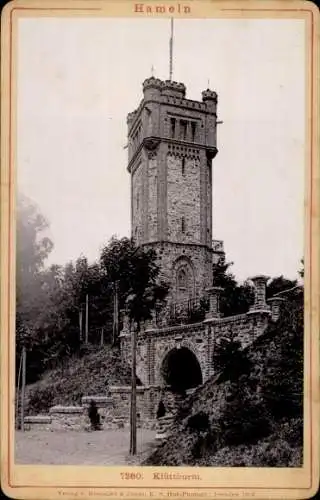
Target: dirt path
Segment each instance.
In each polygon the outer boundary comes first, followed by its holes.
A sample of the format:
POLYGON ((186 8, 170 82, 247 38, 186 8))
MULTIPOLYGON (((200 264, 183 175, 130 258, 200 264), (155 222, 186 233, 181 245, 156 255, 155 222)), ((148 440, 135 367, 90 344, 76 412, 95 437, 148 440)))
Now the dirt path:
POLYGON ((15 438, 15 462, 21 464, 92 465, 119 465, 139 463, 156 445, 155 439, 155 431, 138 429, 137 436, 137 457, 130 457, 128 452, 129 448, 129 430, 125 429, 119 430, 106 430, 93 432, 77 431, 25 431, 27 432, 16 431, 15 438))

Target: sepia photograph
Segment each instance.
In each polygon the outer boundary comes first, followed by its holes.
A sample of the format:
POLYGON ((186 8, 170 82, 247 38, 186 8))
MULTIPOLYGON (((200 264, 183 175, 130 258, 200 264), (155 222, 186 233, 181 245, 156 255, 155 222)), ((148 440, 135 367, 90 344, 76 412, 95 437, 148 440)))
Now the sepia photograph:
MULTIPOLYGON (((133 16, 45 15, 30 12, 17 17, 15 27, 15 109, 14 122, 15 137, 13 202, 14 224, 14 352, 12 356, 14 441, 13 458, 14 465, 83 466, 137 466, 135 480, 148 465, 155 480, 199 480, 201 468, 266 468, 302 470, 306 463, 306 397, 304 386, 306 333, 305 300, 305 266, 310 261, 308 148, 308 53, 306 20, 298 17, 186 17, 189 3, 174 3, 176 11, 153 4, 154 13, 147 12, 148 3, 132 3, 133 16)), ((123 467, 120 479, 133 479, 129 472, 123 467)))

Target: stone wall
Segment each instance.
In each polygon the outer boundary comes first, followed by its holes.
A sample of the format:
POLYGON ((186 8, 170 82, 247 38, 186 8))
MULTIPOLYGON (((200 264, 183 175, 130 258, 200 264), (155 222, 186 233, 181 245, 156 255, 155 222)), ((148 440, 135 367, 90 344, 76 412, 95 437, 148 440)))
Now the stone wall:
MULTIPOLYGON (((177 300, 176 287, 177 273, 180 263, 186 262, 192 268, 194 283, 193 288, 188 291, 188 296, 193 297, 200 297, 204 295, 206 289, 212 285, 212 266, 214 254, 218 259, 221 254, 220 252, 215 253, 209 248, 202 245, 165 242, 159 243, 150 243, 145 245, 146 248, 152 248, 156 251, 160 268, 160 278, 171 286, 167 299, 168 304, 177 300)), ((163 324, 166 323, 164 318, 163 324)))
MULTIPOLYGON (((257 337, 263 333, 269 323, 270 315, 269 311, 251 312, 245 314, 223 318, 208 319, 203 322, 189 325, 184 325, 159 329, 151 329, 142 331, 137 340, 137 374, 143 385, 163 385, 164 382, 161 377, 161 366, 167 354, 173 349, 179 347, 185 347, 194 353, 199 363, 204 381, 208 379, 214 372, 212 361, 215 342, 222 337, 232 337, 240 341, 242 346, 245 347, 254 341, 257 337)), ((131 337, 129 333, 122 333, 120 337, 121 341, 121 351, 124 361, 131 365, 131 337)))
MULTIPOLYGON (((161 366, 168 353, 173 349, 185 347, 194 353, 200 365, 204 382, 215 373, 212 361, 215 343, 219 338, 231 336, 240 340, 244 348, 263 333, 269 322, 270 312, 266 311, 254 312, 225 318, 209 319, 197 324, 143 331, 139 337, 137 345, 137 372, 144 386, 137 386, 137 427, 154 428, 159 402, 163 401, 167 414, 173 415, 180 401, 179 396, 166 389, 161 373, 161 366)), ((97 395, 82 397, 82 406, 55 406, 50 409, 49 415, 27 417, 25 421, 25 430, 36 428, 42 430, 77 430, 90 429, 90 421, 88 415, 88 408, 91 401, 95 402, 100 416, 103 429, 111 429, 129 426, 130 418, 131 386, 109 386, 110 395, 97 395)), ((130 340, 130 334, 122 334, 121 339, 121 352, 126 362, 130 363, 131 359, 130 340)))
POLYGON ((88 411, 91 401, 95 402, 100 418, 102 428, 106 429, 110 429, 117 428, 122 426, 122 421, 117 419, 114 410, 114 402, 112 396, 97 395, 92 396, 86 396, 82 397, 83 419, 83 424, 85 428, 89 429, 91 426, 90 420, 88 416, 88 411))
POLYGON ((29 430, 38 430, 36 431, 50 430, 51 428, 52 419, 50 415, 36 415, 34 416, 29 416, 25 417, 24 422, 24 430, 28 431, 29 430))
POLYGON ((85 417, 84 408, 81 406, 66 406, 58 405, 51 408, 49 412, 51 419, 51 430, 80 430, 84 428, 85 424, 85 417))
MULTIPOLYGON (((91 425, 88 413, 89 406, 92 400, 95 402, 100 417, 101 429, 117 429, 129 426, 130 422, 131 386, 110 386, 110 395, 96 395, 82 397, 82 406, 70 406, 58 405, 51 408, 48 415, 38 415, 25 417, 25 431, 33 429, 40 430, 75 430, 80 431, 87 430, 91 430, 91 425)), ((154 428, 157 408, 160 400, 161 388, 156 386, 142 387, 137 386, 137 427, 154 428)))
POLYGON ((147 195, 148 197, 146 205, 147 209, 146 210, 147 225, 145 233, 147 241, 156 241, 158 238, 158 226, 157 222, 158 210, 158 199, 157 176, 157 162, 156 157, 151 157, 153 158, 148 158, 148 167, 146 179, 147 187, 147 195))
POLYGON ((199 161, 194 158, 177 157, 170 154, 167 158, 167 200, 168 221, 167 236, 170 241, 177 241, 181 243, 200 243, 200 168, 199 161), (182 170, 182 162, 184 162, 184 167, 182 170), (182 219, 184 222, 184 227, 182 227, 182 219))
POLYGON ((138 243, 144 240, 144 213, 145 209, 144 204, 144 194, 145 182, 146 166, 144 161, 139 161, 139 167, 132 173, 132 177, 131 182, 132 182, 131 203, 131 221, 132 235, 138 243))

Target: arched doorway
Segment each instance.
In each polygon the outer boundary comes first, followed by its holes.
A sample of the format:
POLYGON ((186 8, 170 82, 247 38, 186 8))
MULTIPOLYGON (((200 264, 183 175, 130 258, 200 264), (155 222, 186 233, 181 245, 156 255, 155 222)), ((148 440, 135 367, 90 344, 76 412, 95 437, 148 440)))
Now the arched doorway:
POLYGON ((186 390, 194 388, 202 384, 203 380, 200 365, 194 353, 189 349, 185 347, 173 348, 166 356, 163 361, 161 368, 161 375, 164 383, 174 391, 181 392, 185 392, 186 390))

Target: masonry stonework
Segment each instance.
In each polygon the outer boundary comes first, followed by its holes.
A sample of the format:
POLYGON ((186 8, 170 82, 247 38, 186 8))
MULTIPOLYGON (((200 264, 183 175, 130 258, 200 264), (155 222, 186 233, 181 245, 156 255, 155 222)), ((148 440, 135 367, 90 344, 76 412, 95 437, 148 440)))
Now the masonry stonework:
POLYGON ((143 98, 137 110, 127 116, 129 157, 128 170, 131 175, 131 212, 132 236, 138 245, 151 246, 155 249, 159 257, 163 277, 171 286, 169 301, 183 301, 203 294, 206 288, 212 284, 212 264, 217 254, 212 244, 212 160, 217 153, 216 142, 216 118, 217 94, 209 89, 202 93, 202 102, 192 100, 185 98, 186 90, 184 84, 170 81, 162 81, 152 77, 143 82, 143 98), (181 266, 177 265, 180 258, 181 266))
MULTIPOLYGON (((171 81, 162 81, 152 77, 143 82, 143 97, 137 109, 128 115, 128 170, 131 175, 131 212, 132 236, 138 246, 154 249, 160 266, 160 277, 170 285, 166 308, 143 325, 137 340, 137 376, 141 385, 138 392, 138 413, 148 420, 155 418, 157 406, 161 397, 169 409, 169 415, 177 400, 177 395, 174 391, 170 393, 173 374, 181 380, 187 380, 185 390, 191 390, 214 375, 213 356, 216 345, 222 337, 232 337, 240 341, 242 346, 246 347, 265 331, 270 319, 271 309, 265 302, 265 289, 268 277, 260 276, 252 278, 255 289, 255 302, 248 313, 224 318, 219 314, 219 290, 213 283, 213 265, 224 255, 223 242, 212 239, 212 164, 217 152, 216 136, 217 118, 217 94, 209 89, 202 92, 202 101, 186 99, 186 88, 184 84, 171 81), (181 306, 200 303, 204 299, 207 306, 206 315, 200 321, 185 321, 182 314, 180 324, 170 322, 172 311, 181 306), (195 373, 194 379, 190 378, 190 371, 195 373), (169 389, 169 393, 162 392, 169 389)), ((120 337, 122 359, 131 365, 131 336, 128 321, 124 321, 124 327, 120 337)), ((117 403, 120 412, 128 412, 129 403, 122 390, 117 403)), ((278 314, 278 303, 272 306, 273 318, 278 314)))
MULTIPOLYGON (((233 338, 240 341, 243 348, 251 343, 264 332, 269 323, 270 316, 268 312, 262 312, 244 314, 217 319, 206 320, 200 323, 170 327, 153 330, 146 330, 141 333, 137 346, 137 375, 142 384, 147 386, 153 384, 163 386, 167 383, 161 377, 161 368, 167 354, 173 350, 185 347, 194 354, 201 368, 203 383, 214 374, 213 356, 216 343, 222 338, 233 338), (154 362, 149 363, 150 356, 154 362)), ((131 333, 121 333, 121 353, 124 361, 131 364, 131 333)))

